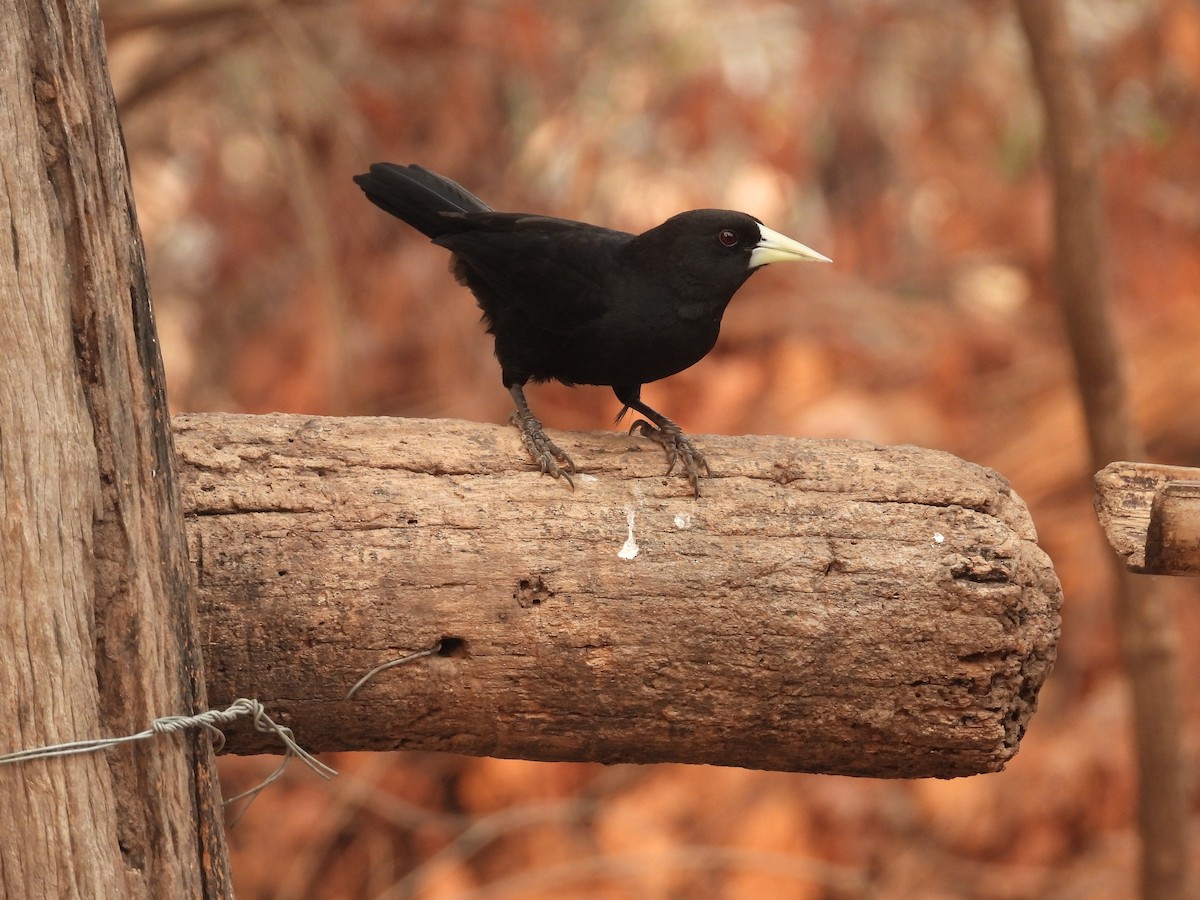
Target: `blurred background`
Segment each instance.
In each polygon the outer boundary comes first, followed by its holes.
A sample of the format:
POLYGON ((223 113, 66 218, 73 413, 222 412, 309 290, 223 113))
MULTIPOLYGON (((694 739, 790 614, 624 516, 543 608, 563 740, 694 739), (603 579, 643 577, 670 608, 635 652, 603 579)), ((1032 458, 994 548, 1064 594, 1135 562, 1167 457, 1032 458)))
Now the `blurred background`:
MULTIPOLYGON (((549 213, 639 232, 686 208, 740 208, 834 258, 835 265, 765 269, 737 295, 712 355, 643 395, 690 431, 845 437, 937 447, 1000 470, 1027 502, 1066 591, 1059 659, 1019 754, 1004 773, 952 781, 891 782, 699 767, 548 764, 423 754, 331 754, 341 777, 326 784, 298 765, 262 795, 229 836, 240 898, 795 897, 1134 897, 1138 854, 1129 695, 1112 615, 1109 552, 1094 518, 1084 431, 1051 284, 1051 198, 1025 44, 1007 1, 817 0, 800 4, 706 0, 423 2, 388 0, 101 0, 173 410, 456 417, 502 423, 512 408, 471 296, 447 274, 447 254, 367 203, 350 179, 373 161, 417 162, 458 180, 497 208, 549 213)), ((1200 466, 1200 6, 1192 0, 1097 0, 1073 5, 1073 25, 1098 92, 1103 122, 1111 275, 1136 418, 1155 461, 1200 466)), ((1184 747, 1190 771, 1200 757, 1200 582, 1172 579, 1183 654, 1184 747)), ((619 405, 606 388, 531 387, 532 406, 552 429, 608 429, 619 405)), ((226 795, 254 786, 274 766, 271 758, 221 760, 226 795)))

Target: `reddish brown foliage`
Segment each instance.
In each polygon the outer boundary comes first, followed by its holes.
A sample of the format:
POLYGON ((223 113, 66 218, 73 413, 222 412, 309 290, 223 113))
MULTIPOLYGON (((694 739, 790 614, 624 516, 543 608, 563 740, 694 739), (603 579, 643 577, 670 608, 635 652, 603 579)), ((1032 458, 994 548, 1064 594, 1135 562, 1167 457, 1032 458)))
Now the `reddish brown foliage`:
MULTIPOLYGON (((438 415, 501 421, 510 407, 471 299, 447 274, 445 254, 365 203, 349 177, 374 160, 416 161, 456 178, 500 208, 527 208, 637 230, 686 207, 739 206, 834 257, 836 266, 762 273, 735 300, 717 351, 693 369, 645 391, 690 430, 842 436, 940 447, 1000 469, 1028 502, 1067 593, 1059 662, 1020 755, 1005 774, 952 782, 900 784, 672 767, 629 769, 410 756, 331 759, 348 776, 328 786, 298 771, 263 795, 231 837, 239 897, 380 897, 406 876, 414 896, 835 896, 1128 897, 1136 885, 1129 717, 1110 616, 1105 548, 1092 515, 1083 432, 1049 285, 1049 197, 1024 49, 1006 4, 807 3, 410 4, 368 0, 353 4, 258 6, 186 27, 122 28, 111 49, 175 409, 438 415), (191 53, 196 62, 176 79, 170 70, 191 53)), ((1112 269, 1135 409, 1157 460, 1199 465, 1200 319, 1200 11, 1186 0, 1102 5, 1079 23, 1107 122, 1106 161, 1112 269)), ((607 428, 617 404, 605 389, 533 388, 533 404, 552 428, 607 428)), ((1185 686, 1200 666, 1200 606, 1182 605, 1185 686)), ((254 781, 266 762, 226 761, 230 793, 254 781)), ((1185 746, 1197 746, 1200 697, 1185 695, 1185 746)), ((1194 602, 1195 583, 1176 585, 1194 602)))

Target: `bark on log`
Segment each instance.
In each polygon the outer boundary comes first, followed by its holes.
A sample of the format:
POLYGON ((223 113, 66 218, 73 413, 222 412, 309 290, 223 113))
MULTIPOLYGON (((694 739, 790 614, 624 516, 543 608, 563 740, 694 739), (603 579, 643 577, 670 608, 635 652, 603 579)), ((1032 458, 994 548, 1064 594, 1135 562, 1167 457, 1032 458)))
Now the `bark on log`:
POLYGON ((1111 546, 1130 571, 1142 574, 1200 575, 1200 469, 1139 462, 1114 462, 1095 475, 1097 516, 1111 546))
MULTIPOLYGON (((0 752, 141 732, 156 717, 203 709, 204 697, 170 427, 124 151, 108 77, 98 11, 91 0, 15 1, 0 19, 0 359, 0 752)), ((27 761, 0 767, 0 896, 11 898, 216 898, 230 895, 222 828, 223 816, 208 737, 189 733, 95 754, 27 761)))
MULTIPOLYGON (((455 421, 192 414, 175 418, 191 558, 196 571, 212 702, 254 695, 311 750, 418 749, 549 760, 672 761, 877 776, 954 776, 999 770, 1016 751, 1054 657, 1062 593, 1023 504, 998 474, 937 451, 850 442, 707 436, 701 440, 716 473, 698 502, 678 474, 667 478, 660 447, 615 433, 556 436, 594 478, 578 478, 576 490, 530 470, 514 429, 455 421), (387 660, 437 645, 443 650, 375 676, 350 702, 342 698, 362 674, 387 660)), ((276 751, 273 740, 233 728, 226 749, 240 753, 276 751)))

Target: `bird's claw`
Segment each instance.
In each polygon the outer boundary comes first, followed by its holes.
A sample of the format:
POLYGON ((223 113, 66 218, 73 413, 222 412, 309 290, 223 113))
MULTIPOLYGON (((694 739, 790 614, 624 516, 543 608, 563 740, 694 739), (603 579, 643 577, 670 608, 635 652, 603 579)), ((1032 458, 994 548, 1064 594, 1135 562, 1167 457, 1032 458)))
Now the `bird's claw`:
POLYGON ((575 484, 570 474, 577 471, 574 463, 570 456, 545 435, 540 421, 533 415, 523 415, 519 412, 514 412, 508 421, 518 428, 524 445, 542 473, 566 481, 573 491, 575 484))
POLYGON ((699 480, 702 468, 704 476, 711 477, 711 470, 703 454, 680 428, 668 420, 663 426, 657 426, 644 419, 639 419, 631 425, 629 434, 638 433, 653 440, 662 445, 668 457, 667 476, 673 472, 677 463, 682 460, 684 473, 690 481, 696 498, 700 498, 699 480))

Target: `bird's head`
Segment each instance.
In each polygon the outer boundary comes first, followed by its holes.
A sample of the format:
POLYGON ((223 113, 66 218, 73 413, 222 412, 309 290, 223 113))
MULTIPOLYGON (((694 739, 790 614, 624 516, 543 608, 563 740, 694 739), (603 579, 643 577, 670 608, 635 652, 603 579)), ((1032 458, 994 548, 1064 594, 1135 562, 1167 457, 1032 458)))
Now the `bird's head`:
POLYGON ((825 256, 791 238, 773 230, 749 214, 728 210, 704 209, 681 213, 639 236, 638 242, 643 250, 704 282, 734 282, 734 290, 756 269, 769 263, 795 261, 832 261, 825 256))

